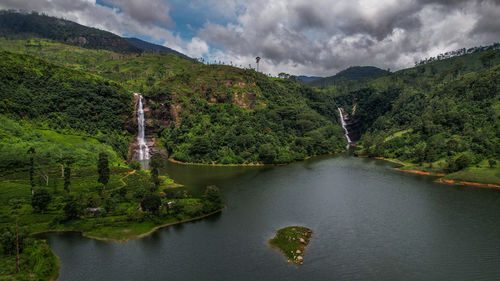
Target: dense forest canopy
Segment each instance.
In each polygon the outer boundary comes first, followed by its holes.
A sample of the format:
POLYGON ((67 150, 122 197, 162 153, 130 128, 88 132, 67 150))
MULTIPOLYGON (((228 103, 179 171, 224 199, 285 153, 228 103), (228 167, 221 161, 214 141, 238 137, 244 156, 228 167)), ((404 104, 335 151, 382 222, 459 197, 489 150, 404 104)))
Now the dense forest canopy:
POLYGON ((355 114, 350 117, 360 120, 362 137, 360 144, 361 149, 359 153, 371 156, 379 156, 398 159, 412 163, 423 165, 428 169, 448 173, 458 171, 487 159, 498 159, 500 151, 499 91, 500 67, 492 66, 498 62, 497 51, 487 50, 482 52, 423 65, 369 81, 350 90, 330 88, 330 91, 338 91, 335 100, 349 111, 356 104, 355 114))
MULTIPOLYGON (((30 23, 14 27, 11 18, 24 17, 28 23, 37 21, 39 30, 48 30, 58 19, 36 14, 23 14, 4 12, 0 17, 7 21, 10 30, 0 40, 0 46, 4 49, 21 52, 44 58, 61 66, 48 66, 48 62, 30 57, 13 59, 19 55, 3 52, 3 62, 4 88, 1 106, 10 119, 50 120, 48 127, 67 130, 77 134, 119 136, 120 142, 106 141, 126 159, 125 139, 134 133, 132 92, 141 92, 146 98, 148 129, 172 158, 187 162, 235 164, 244 163, 284 163, 320 154, 342 151, 345 141, 338 117, 337 106, 341 106, 357 120, 361 121, 358 127, 363 137, 360 143, 361 152, 369 155, 392 157, 419 163, 453 159, 465 153, 473 164, 483 158, 497 157, 496 119, 491 119, 496 107, 495 85, 495 68, 488 70, 500 60, 490 49, 430 62, 417 67, 392 73, 375 67, 351 67, 334 76, 316 80, 313 84, 324 80, 320 90, 300 84, 290 77, 271 78, 252 70, 220 65, 207 65, 168 54, 143 54, 123 56, 113 51, 124 51, 96 46, 95 50, 67 44, 72 43, 43 32, 36 32, 30 37, 11 36, 24 30, 30 23), (478 148, 473 141, 479 138, 464 134, 471 126, 489 139, 478 148), (451 140, 458 141, 460 149, 449 146, 442 151, 429 143, 451 140), (478 94, 467 94, 479 85, 489 91, 488 98, 479 100, 478 94), (451 116, 471 116, 465 121, 456 121, 451 116), (425 143, 425 156, 417 156, 422 143, 425 143), (456 90, 466 94, 456 96, 456 90), (35 108, 29 105, 34 103, 41 105, 35 108), (81 72, 69 71, 69 67, 81 72)), ((83 27, 67 24, 68 33, 91 32, 83 27)), ((95 31, 97 37, 108 38, 109 34, 95 31)))

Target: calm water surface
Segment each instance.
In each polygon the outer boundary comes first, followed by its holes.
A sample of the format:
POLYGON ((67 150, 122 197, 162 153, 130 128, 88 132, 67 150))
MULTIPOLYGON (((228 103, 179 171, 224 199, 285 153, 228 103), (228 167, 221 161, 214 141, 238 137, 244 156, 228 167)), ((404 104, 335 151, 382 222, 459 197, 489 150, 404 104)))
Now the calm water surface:
POLYGON ((186 185, 191 192, 199 193, 204 186, 214 184, 220 187, 228 207, 222 213, 203 220, 163 229, 145 238, 122 243, 114 242, 103 242, 85 238, 76 233, 54 233, 45 235, 61 261, 60 280, 376 280, 500 280, 500 191, 434 184, 431 177, 408 174, 392 169, 390 164, 381 161, 355 158, 346 156, 324 157, 279 167, 191 167, 169 164, 167 170, 175 180, 186 185), (302 225, 313 229, 314 233, 306 252, 304 265, 289 265, 281 253, 268 247, 267 242, 278 229, 289 225, 302 225))

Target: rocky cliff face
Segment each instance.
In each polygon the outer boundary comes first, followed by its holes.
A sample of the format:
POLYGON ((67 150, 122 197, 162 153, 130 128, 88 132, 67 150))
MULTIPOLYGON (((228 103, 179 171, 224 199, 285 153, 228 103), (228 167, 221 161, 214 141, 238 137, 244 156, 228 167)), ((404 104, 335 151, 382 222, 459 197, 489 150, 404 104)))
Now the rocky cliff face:
POLYGON ((358 141, 361 137, 361 124, 360 120, 356 118, 351 116, 352 117, 347 117, 345 120, 347 131, 348 129, 349 134, 348 134, 352 142, 354 142, 358 141))

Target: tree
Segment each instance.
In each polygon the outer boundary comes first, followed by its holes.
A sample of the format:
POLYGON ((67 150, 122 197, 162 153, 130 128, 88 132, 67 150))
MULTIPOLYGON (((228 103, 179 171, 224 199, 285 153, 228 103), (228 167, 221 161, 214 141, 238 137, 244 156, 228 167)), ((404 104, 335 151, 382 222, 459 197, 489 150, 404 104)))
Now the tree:
POLYGON ((63 209, 67 219, 69 220, 73 219, 78 218, 81 213, 81 206, 78 201, 73 198, 74 197, 69 197, 69 198, 66 202, 66 203, 63 209))
POLYGON ((260 146, 259 151, 259 158, 265 163, 273 163, 275 159, 276 155, 276 154, 275 150, 271 144, 267 143, 260 146))
POLYGON ((110 172, 109 165, 108 156, 105 152, 101 152, 99 155, 98 163, 97 163, 99 178, 98 177, 98 182, 104 185, 104 190, 110 178, 110 172))
POLYGON ((162 166, 163 165, 162 161, 162 157, 161 154, 157 153, 156 153, 152 155, 152 156, 149 163, 151 175, 151 180, 157 189, 161 182, 159 178, 159 170, 162 166))
POLYGON ((480 59, 484 67, 486 67, 491 68, 492 64, 492 60, 496 57, 496 51, 494 50, 487 50, 489 51, 485 51, 481 56, 480 59))
POLYGON ((65 167, 64 170, 64 188, 68 193, 69 191, 70 182, 71 176, 71 168, 69 167, 65 167))
POLYGON ((45 189, 38 189, 34 194, 32 200, 32 206, 35 210, 35 212, 39 212, 43 213, 46 210, 52 199, 50 193, 45 189))
POLYGON ((259 71, 259 63, 261 59, 258 55, 255 59, 256 61, 257 67, 257 71, 259 71))
POLYGON ((497 163, 497 161, 492 159, 489 159, 488 162, 490 168, 492 168, 496 167, 497 163))
POLYGON ((211 185, 213 186, 207 186, 204 193, 203 200, 204 198, 203 207, 203 211, 206 213, 215 211, 219 209, 223 206, 222 199, 219 189, 215 186, 211 185))
MULTIPOLYGON (((8 255, 12 255, 16 254, 17 250, 16 239, 17 238, 16 231, 13 227, 5 227, 1 229, 0 230, 0 248, 2 249, 2 253, 8 255)), ((20 236, 21 240, 22 240, 23 236, 20 236)))
POLYGON ((466 168, 470 163, 471 162, 469 157, 465 154, 461 154, 456 160, 455 158, 454 164, 457 171, 466 168))
POLYGON ((218 205, 222 205, 222 198, 219 190, 216 186, 212 185, 211 186, 207 186, 204 193, 204 199, 205 199, 218 205))
POLYGON ((159 208, 161 205, 161 199, 159 195, 153 194, 148 194, 150 195, 146 195, 141 202, 141 207, 144 211, 156 213, 158 212, 159 208))
POLYGON ((27 153, 30 154, 30 175, 31 193, 33 199, 34 193, 34 185, 35 187, 34 178, 34 155, 35 151, 34 147, 30 147, 30 148, 27 153))
POLYGON ((462 59, 457 59, 457 60, 454 64, 452 68, 452 73, 454 78, 456 78, 460 77, 461 72, 464 66, 464 63, 462 59))
POLYGON ((136 160, 133 160, 128 163, 130 164, 128 164, 131 169, 136 170, 141 170, 141 166, 140 162, 136 160))

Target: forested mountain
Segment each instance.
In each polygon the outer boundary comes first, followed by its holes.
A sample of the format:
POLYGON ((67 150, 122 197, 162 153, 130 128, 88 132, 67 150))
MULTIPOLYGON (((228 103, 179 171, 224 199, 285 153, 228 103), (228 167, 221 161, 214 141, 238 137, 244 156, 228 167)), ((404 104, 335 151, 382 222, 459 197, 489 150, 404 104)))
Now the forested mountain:
POLYGON ((301 82, 307 83, 318 80, 318 79, 322 79, 324 77, 312 76, 307 76, 301 75, 299 76, 295 76, 296 79, 301 82))
POLYGON ((333 76, 323 78, 314 80, 309 83, 310 85, 323 88, 332 85, 339 84, 347 82, 355 82, 370 78, 375 78, 389 73, 391 72, 376 67, 370 66, 353 66, 339 72, 333 76))
MULTIPOLYGON (((413 164, 415 168, 438 172, 453 173, 473 165, 486 165, 500 156, 500 103, 499 99, 500 81, 500 66, 493 66, 499 62, 497 51, 489 51, 435 62, 404 70, 371 81, 361 87, 351 91, 337 92, 336 101, 346 108, 349 113, 356 104, 355 114, 350 117, 360 120, 362 134, 360 154, 398 159, 413 164)), ((484 175, 483 181, 491 181, 484 175)), ((475 176, 474 181, 482 181, 475 176)))
POLYGON ((131 116, 133 109, 132 92, 143 93, 148 111, 145 117, 149 120, 147 131, 153 133, 158 145, 169 152, 170 157, 181 161, 190 162, 236 164, 243 163, 285 163, 314 155, 340 151, 346 146, 342 129, 338 124, 335 104, 332 97, 291 80, 271 78, 254 71, 219 65, 206 65, 166 53, 148 53, 123 55, 109 50, 90 49, 38 37, 8 37, 0 38, 1 49, 27 53, 33 56, 3 53, 4 75, 13 77, 4 79, 6 89, 2 97, 5 113, 17 120, 45 121, 49 128, 68 130, 75 134, 93 135, 101 132, 108 136, 121 135, 118 142, 105 142, 117 148, 119 155, 124 155, 123 142, 135 133, 131 116), (42 57, 60 66, 35 58, 42 57))
POLYGON ((144 52, 167 53, 173 54, 183 58, 190 59, 186 55, 166 47, 151 43, 135 38, 124 38, 107 31, 89 27, 70 21, 41 14, 35 12, 29 13, 23 13, 12 11, 0 11, 0 36, 11 39, 30 39, 34 37, 49 39, 63 43, 91 49, 109 50, 114 52, 127 54, 144 52))
POLYGON ((227 66, 210 66, 201 68, 199 72, 185 73, 162 82, 145 94, 151 101, 150 107, 158 110, 152 112, 164 117, 158 119, 167 120, 172 124, 160 132, 166 147, 174 158, 186 162, 221 163, 225 164, 242 163, 285 163, 304 158, 310 155, 317 155, 342 150, 345 142, 342 129, 336 121, 335 106, 332 99, 326 95, 287 79, 270 79, 263 74, 247 70, 240 70, 227 66))

